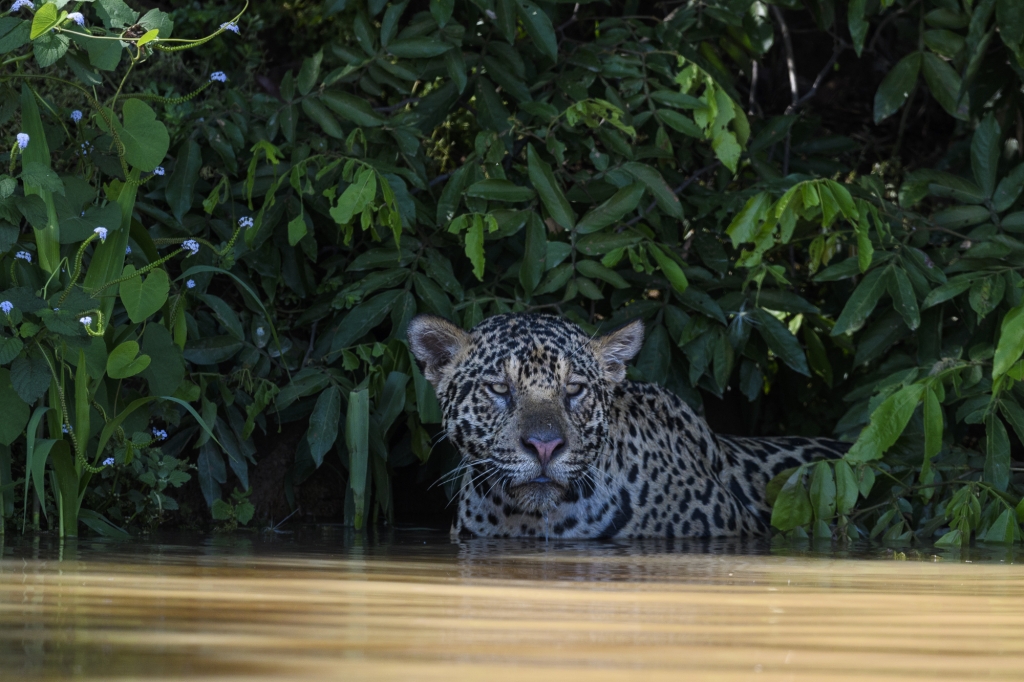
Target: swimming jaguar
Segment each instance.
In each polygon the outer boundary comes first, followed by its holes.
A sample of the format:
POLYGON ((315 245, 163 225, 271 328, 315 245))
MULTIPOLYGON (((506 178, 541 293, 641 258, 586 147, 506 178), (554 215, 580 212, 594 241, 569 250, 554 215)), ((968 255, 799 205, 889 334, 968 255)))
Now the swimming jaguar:
POLYGON ((442 318, 420 314, 409 322, 408 343, 425 377, 433 384, 441 407, 445 432, 462 457, 461 485, 453 534, 494 537, 619 538, 660 537, 756 537, 769 533, 770 508, 766 500, 766 483, 781 471, 813 460, 839 457, 849 445, 832 440, 795 437, 749 438, 718 435, 684 402, 662 386, 626 380, 626 364, 640 352, 645 332, 641 319, 595 339, 572 322, 552 315, 521 313, 490 317, 468 332, 442 318))

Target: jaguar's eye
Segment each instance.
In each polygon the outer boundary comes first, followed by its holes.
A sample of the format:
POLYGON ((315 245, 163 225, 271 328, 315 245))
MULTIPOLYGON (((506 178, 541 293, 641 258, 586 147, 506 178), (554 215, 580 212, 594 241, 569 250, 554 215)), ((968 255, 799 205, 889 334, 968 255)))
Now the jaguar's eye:
POLYGON ((490 390, 495 394, 503 396, 508 394, 509 388, 507 384, 501 383, 493 383, 489 385, 490 390))
POLYGON ((566 392, 567 396, 572 397, 577 397, 583 394, 585 388, 583 384, 577 383, 571 383, 566 386, 566 392))

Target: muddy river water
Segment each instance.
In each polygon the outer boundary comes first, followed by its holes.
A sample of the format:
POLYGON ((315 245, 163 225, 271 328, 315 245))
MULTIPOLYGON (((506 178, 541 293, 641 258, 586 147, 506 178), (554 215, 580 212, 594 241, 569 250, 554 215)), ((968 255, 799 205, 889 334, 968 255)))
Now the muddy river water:
POLYGON ((292 535, 261 535, 202 538, 173 536, 135 543, 20 541, 0 546, 0 680, 70 679, 219 680, 516 680, 793 680, 1024 679, 1024 557, 1019 550, 977 549, 961 554, 880 549, 782 548, 763 545, 608 542, 561 543, 472 541, 453 545, 443 534, 403 533, 365 540, 339 529, 322 528, 292 535))

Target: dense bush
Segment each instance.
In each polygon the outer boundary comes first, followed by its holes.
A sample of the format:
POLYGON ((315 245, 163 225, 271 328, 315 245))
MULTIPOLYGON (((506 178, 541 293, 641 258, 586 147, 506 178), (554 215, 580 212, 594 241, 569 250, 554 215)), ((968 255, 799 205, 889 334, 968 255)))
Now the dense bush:
POLYGON ((643 316, 648 336, 631 376, 664 384, 694 405, 740 395, 750 432, 835 434, 856 442, 845 459, 787 472, 773 483, 774 525, 788 535, 962 544, 973 535, 995 543, 1019 540, 1024 480, 1012 457, 1024 437, 1024 315, 1020 270, 1024 265, 1023 158, 1024 9, 1014 0, 779 1, 536 3, 524 0, 355 1, 257 6, 229 24, 237 11, 188 8, 139 16, 118 0, 82 4, 84 28, 64 17, 64 3, 21 8, 0 20, 6 140, 28 132, 28 147, 13 149, 2 189, 0 299, 12 302, 0 342, 0 410, 0 471, 5 515, 20 520, 35 494, 52 524, 83 506, 82 521, 103 533, 158 524, 175 505, 173 488, 195 475, 215 519, 244 524, 253 516, 248 475, 258 456, 250 436, 297 424, 303 429, 285 485, 298 486, 331 458, 346 470, 346 518, 357 527, 393 515, 391 477, 396 469, 429 459, 439 411, 402 338, 415 313, 430 311, 471 327, 487 315, 524 309, 562 314, 594 333, 643 316), (199 45, 169 38, 174 33, 214 38, 199 45), (228 82, 207 80, 219 68, 228 82))

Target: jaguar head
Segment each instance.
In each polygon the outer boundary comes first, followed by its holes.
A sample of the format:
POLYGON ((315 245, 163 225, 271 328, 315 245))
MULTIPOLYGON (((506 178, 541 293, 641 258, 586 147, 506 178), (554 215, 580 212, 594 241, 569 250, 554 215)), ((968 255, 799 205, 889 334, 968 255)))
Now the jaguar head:
POLYGON ((575 487, 594 484, 593 468, 606 449, 609 430, 607 417, 615 386, 625 378, 625 364, 639 352, 643 338, 643 324, 639 319, 603 337, 592 338, 572 322, 553 316, 533 314, 506 314, 488 318, 468 332, 439 317, 420 315, 412 319, 408 331, 409 345, 427 379, 434 385, 442 410, 446 432, 467 463, 487 472, 486 478, 528 511, 543 511, 561 502, 575 487))

